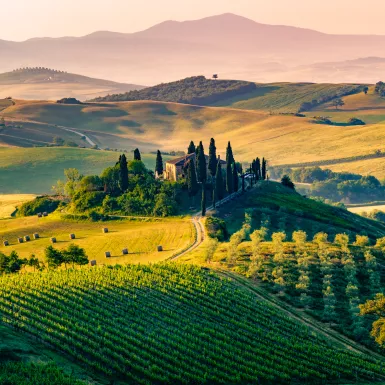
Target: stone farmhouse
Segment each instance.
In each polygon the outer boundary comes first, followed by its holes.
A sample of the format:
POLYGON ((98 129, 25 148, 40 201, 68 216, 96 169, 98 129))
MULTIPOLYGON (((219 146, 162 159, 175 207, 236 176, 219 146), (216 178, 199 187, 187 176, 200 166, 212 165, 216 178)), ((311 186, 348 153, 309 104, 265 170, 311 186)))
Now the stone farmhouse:
MULTIPOLYGON (((164 178, 171 181, 177 181, 186 177, 186 168, 188 160, 192 160, 195 162, 196 158, 196 154, 192 153, 172 160, 170 160, 165 163, 165 167, 164 178)), ((221 160, 219 155, 218 159, 221 163, 222 169, 225 169, 227 165, 226 161, 221 160)), ((206 164, 208 168, 208 159, 209 159, 208 155, 205 155, 206 159, 206 164)), ((209 172, 207 168, 207 172, 209 176, 209 172)))

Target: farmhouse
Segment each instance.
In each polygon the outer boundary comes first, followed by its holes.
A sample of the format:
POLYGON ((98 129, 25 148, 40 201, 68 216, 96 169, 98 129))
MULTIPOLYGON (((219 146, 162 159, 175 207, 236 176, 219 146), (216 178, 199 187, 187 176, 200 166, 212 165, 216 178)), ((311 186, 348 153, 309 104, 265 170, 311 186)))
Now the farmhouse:
MULTIPOLYGON (((192 153, 166 162, 165 169, 164 178, 171 181, 178 181, 178 180, 186 177, 187 167, 188 161, 192 159, 195 163, 196 158, 196 154, 192 153)), ((218 159, 221 163, 222 169, 226 168, 227 163, 219 158, 221 157, 218 155, 218 159)), ((205 155, 207 168, 208 168, 208 159, 209 159, 208 155, 205 155)))

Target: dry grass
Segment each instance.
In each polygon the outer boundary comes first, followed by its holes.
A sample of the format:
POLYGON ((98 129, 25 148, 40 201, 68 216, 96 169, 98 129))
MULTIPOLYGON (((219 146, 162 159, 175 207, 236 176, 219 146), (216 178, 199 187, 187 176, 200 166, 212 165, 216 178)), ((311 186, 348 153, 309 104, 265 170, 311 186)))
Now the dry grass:
POLYGON ((131 221, 127 220, 106 222, 82 222, 65 221, 56 216, 49 216, 45 218, 34 217, 29 217, 5 220, 1 222, 2 226, 0 232, 0 252, 7 252, 14 250, 22 257, 29 257, 32 253, 43 260, 44 249, 50 245, 50 237, 57 237, 57 248, 66 248, 70 243, 74 243, 85 249, 89 258, 97 260, 97 264, 134 263, 144 263, 164 260, 191 244, 194 238, 192 223, 189 219, 163 219, 144 221, 131 221), (18 244, 16 238, 31 234, 36 233, 40 234, 40 239, 18 244), (112 256, 110 259, 105 259, 104 251, 110 251, 112 256), (123 256, 121 251, 128 247, 129 255, 123 256), (1 245, 4 240, 10 241, 10 246, 6 247, 1 245), (163 246, 163 252, 157 252, 156 248, 159 244, 163 246), (76 240, 70 240, 69 234, 73 232, 76 236, 76 240), (102 231, 102 227, 108 227, 109 231, 106 235, 102 231))
POLYGON ((6 218, 11 216, 15 211, 18 206, 25 202, 33 200, 35 197, 35 195, 29 194, 0 194, 0 218, 6 218))

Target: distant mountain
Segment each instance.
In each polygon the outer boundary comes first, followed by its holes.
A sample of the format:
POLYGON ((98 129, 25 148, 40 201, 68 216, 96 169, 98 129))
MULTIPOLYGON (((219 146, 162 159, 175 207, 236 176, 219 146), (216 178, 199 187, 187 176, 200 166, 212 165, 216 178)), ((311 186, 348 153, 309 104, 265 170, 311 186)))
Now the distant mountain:
MULTIPOLYGON (((22 66, 40 66, 64 68, 68 71, 101 78, 108 78, 117 81, 149 85, 183 78, 196 74, 211 75, 216 72, 223 78, 232 78, 263 82, 269 82, 278 80, 297 81, 311 81, 316 74, 312 66, 316 63, 344 62, 362 57, 375 57, 385 50, 385 36, 365 35, 331 35, 307 29, 283 26, 261 24, 246 18, 231 14, 225 14, 192 21, 166 21, 143 31, 129 34, 100 31, 82 37, 44 38, 32 39, 19 43, 0 40, 0 51, 5 59, 0 62, 0 71, 22 66)), ((346 77, 351 77, 354 82, 374 82, 378 80, 377 74, 369 79, 353 69, 346 69, 346 77)), ((342 82, 337 72, 332 74, 325 72, 324 77, 316 81, 342 82)), ((363 62, 362 66, 366 73, 373 64, 363 62)))
POLYGON ((34 68, 23 68, 0 74, 0 98, 11 96, 17 99, 34 99, 53 100, 60 99, 64 97, 74 97, 82 100, 110 93, 123 92, 127 92, 133 90, 141 90, 143 86, 113 82, 108 80, 97 79, 47 68, 38 67, 34 68))

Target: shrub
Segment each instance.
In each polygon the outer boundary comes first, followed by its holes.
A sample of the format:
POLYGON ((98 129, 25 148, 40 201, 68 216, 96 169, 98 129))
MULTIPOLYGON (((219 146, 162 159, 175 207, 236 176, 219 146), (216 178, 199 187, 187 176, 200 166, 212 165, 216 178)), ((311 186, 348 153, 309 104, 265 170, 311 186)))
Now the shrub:
POLYGON ((77 192, 74 196, 72 201, 73 205, 73 208, 77 211, 83 212, 101 205, 105 197, 105 193, 103 192, 77 192))
POLYGON ((348 122, 348 125, 365 125, 366 123, 360 119, 356 118, 350 118, 348 122))
POLYGON ((32 201, 23 203, 18 210, 18 214, 21 216, 26 216, 35 215, 39 213, 44 212, 51 213, 57 209, 61 202, 60 200, 56 200, 52 198, 47 196, 37 197, 32 201))
POLYGON ((208 235, 211 238, 216 238, 217 240, 221 242, 226 240, 229 236, 226 223, 225 221, 219 218, 213 217, 208 217, 206 220, 205 225, 208 235))

